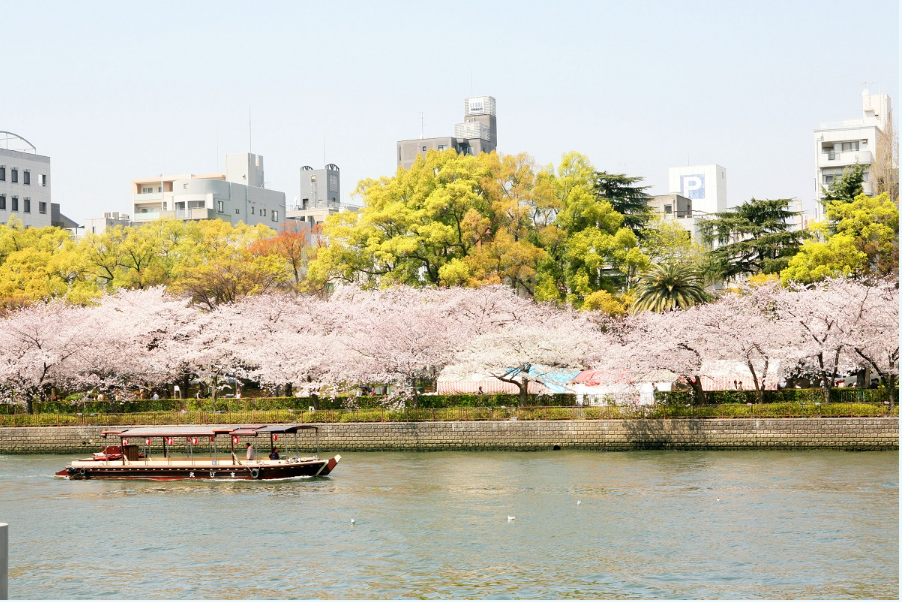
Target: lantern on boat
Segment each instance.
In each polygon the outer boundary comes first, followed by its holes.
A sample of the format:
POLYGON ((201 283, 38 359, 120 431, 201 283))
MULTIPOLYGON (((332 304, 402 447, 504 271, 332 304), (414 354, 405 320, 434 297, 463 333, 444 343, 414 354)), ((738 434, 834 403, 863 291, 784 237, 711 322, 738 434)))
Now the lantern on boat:
POLYGON ((210 436, 209 439, 212 442, 216 441, 215 440, 215 436, 210 436))
POLYGON ((174 440, 172 439, 174 438, 171 437, 167 438, 167 443, 168 445, 172 445, 174 440))
POLYGON ((199 440, 195 437, 191 439, 192 445, 196 445, 198 441, 199 440))
POLYGON ((123 445, 127 445, 129 444, 129 440, 127 439, 123 439, 122 441, 123 445))
POLYGON ((273 437, 274 441, 278 441, 278 437, 279 438, 277 434, 274 434, 273 437))
POLYGON ((233 436, 232 439, 232 443, 234 444, 238 444, 239 442, 239 437, 237 436, 233 436))
POLYGON ((151 440, 150 438, 146 438, 145 441, 145 445, 147 445, 147 446, 151 445, 151 440))

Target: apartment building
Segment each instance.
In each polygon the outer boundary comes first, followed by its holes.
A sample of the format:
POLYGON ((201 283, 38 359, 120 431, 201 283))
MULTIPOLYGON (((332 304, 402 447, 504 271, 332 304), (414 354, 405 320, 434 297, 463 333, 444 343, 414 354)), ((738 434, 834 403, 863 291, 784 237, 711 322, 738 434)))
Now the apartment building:
POLYGON ((863 90, 862 95, 862 117, 857 119, 823 123, 814 131, 815 153, 815 197, 818 202, 815 205, 815 216, 817 220, 823 219, 824 213, 823 199, 825 189, 841 176, 846 169, 857 164, 864 168, 864 178, 863 187, 865 194, 872 195, 876 193, 876 180, 871 171, 877 160, 877 150, 886 129, 887 120, 891 118, 891 105, 890 96, 883 94, 870 95, 868 90, 863 90))
POLYGON ((447 149, 453 149, 459 153, 477 155, 482 152, 489 153, 497 149, 497 134, 496 101, 492 96, 467 97, 464 101, 464 122, 454 125, 454 136, 451 136, 397 141, 397 165, 406 169, 410 168, 418 155, 424 155, 430 150, 443 151, 447 149))
POLYGON ((285 221, 286 201, 285 193, 265 188, 263 157, 252 153, 237 153, 226 155, 226 171, 222 173, 204 174, 188 174, 152 177, 132 180, 132 223, 136 225, 164 217, 187 220, 220 219, 235 225, 241 222, 251 225, 263 224, 276 229, 285 221))

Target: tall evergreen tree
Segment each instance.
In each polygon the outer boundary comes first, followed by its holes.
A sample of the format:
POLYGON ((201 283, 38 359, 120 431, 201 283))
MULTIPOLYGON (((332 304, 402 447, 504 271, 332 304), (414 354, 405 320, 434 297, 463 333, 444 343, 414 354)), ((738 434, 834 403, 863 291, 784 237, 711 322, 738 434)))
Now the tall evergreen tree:
POLYGON ((799 212, 789 210, 790 199, 759 200, 753 199, 725 212, 714 214, 700 223, 700 228, 707 243, 717 245, 710 254, 725 280, 742 274, 775 273, 786 267, 790 258, 798 252, 804 232, 800 230, 791 230, 790 218, 798 216, 799 212))
POLYGON ((607 200, 617 212, 624 216, 623 226, 631 229, 638 238, 642 238, 644 229, 654 213, 647 203, 651 197, 645 191, 650 187, 637 185, 644 178, 619 174, 612 174, 605 172, 595 172, 593 183, 594 193, 599 200, 607 200))
POLYGON ((828 188, 822 187, 824 197, 821 202, 826 205, 833 201, 842 201, 849 202, 859 195, 863 193, 864 169, 861 165, 857 164, 846 168, 841 176, 833 181, 828 188))

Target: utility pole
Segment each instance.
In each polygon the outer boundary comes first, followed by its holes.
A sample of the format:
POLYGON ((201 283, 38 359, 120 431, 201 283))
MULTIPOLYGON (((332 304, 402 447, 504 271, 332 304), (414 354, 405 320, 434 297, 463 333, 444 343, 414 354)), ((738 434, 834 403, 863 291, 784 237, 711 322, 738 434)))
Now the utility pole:
POLYGON ((9 600, 8 585, 8 562, 9 558, 8 547, 8 523, 0 523, 0 600, 9 600))

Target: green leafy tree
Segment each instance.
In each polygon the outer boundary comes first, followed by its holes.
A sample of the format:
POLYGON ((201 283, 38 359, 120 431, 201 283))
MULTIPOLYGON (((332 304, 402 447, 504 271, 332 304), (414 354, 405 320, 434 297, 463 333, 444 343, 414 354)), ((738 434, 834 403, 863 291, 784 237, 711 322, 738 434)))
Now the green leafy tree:
POLYGON ((639 248, 637 239, 633 231, 623 226, 624 218, 609 202, 595 193, 595 171, 585 156, 571 152, 564 156, 556 178, 556 193, 562 205, 554 223, 562 235, 560 243, 551 249, 547 248, 548 258, 541 267, 536 296, 537 300, 561 300, 580 308, 586 297, 599 290, 613 291, 617 288, 625 288, 629 277, 650 264, 639 248))
POLYGON ((650 187, 637 185, 644 178, 622 174, 612 174, 605 172, 595 172, 594 176, 593 187, 596 197, 608 201, 613 209, 624 216, 623 225, 631 230, 641 240, 647 231, 646 227, 654 214, 648 203, 651 197, 645 191, 650 187))
POLYGON ((692 268, 675 264, 665 264, 663 265, 654 265, 642 275, 637 291, 633 309, 637 311, 648 311, 661 312, 676 308, 686 309, 706 300, 706 295, 697 271, 692 268))
POLYGON ((700 228, 707 244, 717 244, 709 257, 726 280, 737 276, 779 272, 798 251, 804 233, 792 229, 791 219, 800 213, 789 210, 790 199, 760 200, 753 199, 723 213, 717 213, 700 223, 700 228))
POLYGON ((837 200, 828 203, 826 211, 827 223, 818 224, 810 231, 811 237, 803 243, 799 251, 781 272, 781 281, 789 282, 811 283, 828 277, 849 276, 898 276, 899 234, 899 211, 895 203, 891 201, 887 192, 874 198, 861 193, 851 201, 837 200))

